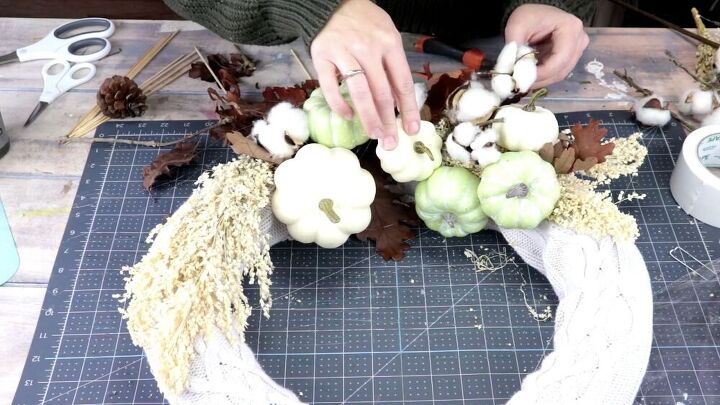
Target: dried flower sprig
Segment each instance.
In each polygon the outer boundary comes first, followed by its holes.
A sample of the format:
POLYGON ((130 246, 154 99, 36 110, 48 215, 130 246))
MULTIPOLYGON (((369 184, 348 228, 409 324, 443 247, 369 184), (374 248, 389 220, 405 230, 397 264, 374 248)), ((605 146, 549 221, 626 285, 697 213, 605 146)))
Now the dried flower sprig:
POLYGON ((610 236, 617 240, 633 240, 640 236, 636 220, 633 216, 621 212, 617 206, 623 199, 627 201, 643 199, 645 195, 632 192, 628 194, 623 193, 615 200, 609 190, 598 192, 597 188, 623 176, 637 176, 637 171, 642 164, 647 154, 647 149, 639 143, 641 133, 637 133, 625 138, 617 138, 609 140, 616 144, 612 154, 608 156, 605 162, 595 165, 585 173, 586 178, 580 178, 573 174, 560 175, 558 178, 561 185, 561 196, 549 220, 573 230, 599 238, 610 236))
POLYGON ((128 303, 126 308, 120 310, 127 323, 133 342, 144 349, 161 391, 170 397, 179 394, 186 386, 196 339, 210 337, 214 330, 220 330, 231 343, 238 344, 236 336, 242 336, 251 312, 251 306, 243 290, 243 282, 258 283, 260 294, 260 306, 267 317, 271 304, 269 276, 273 268, 269 253, 269 236, 263 232, 261 213, 268 206, 273 183, 273 175, 269 164, 246 156, 241 156, 230 162, 219 165, 200 176, 197 182, 198 187, 187 201, 168 220, 151 231, 147 241, 153 244, 141 261, 132 267, 122 269, 127 273, 125 292, 120 298, 120 303, 128 303))

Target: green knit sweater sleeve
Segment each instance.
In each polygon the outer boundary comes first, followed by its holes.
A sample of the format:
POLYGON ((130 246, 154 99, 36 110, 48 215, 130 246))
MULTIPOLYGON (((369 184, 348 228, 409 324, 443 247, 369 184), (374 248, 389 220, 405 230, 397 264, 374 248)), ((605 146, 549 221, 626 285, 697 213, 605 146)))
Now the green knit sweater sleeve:
POLYGON ((503 20, 503 27, 513 10, 519 6, 525 4, 543 4, 553 6, 563 10, 576 16, 582 20, 587 25, 591 20, 596 10, 596 0, 510 0, 505 10, 505 14, 503 20))
POLYGON ((185 18, 195 21, 224 38, 237 43, 265 45, 271 45, 289 42, 300 36, 307 45, 321 29, 342 0, 163 0, 171 9, 185 18))

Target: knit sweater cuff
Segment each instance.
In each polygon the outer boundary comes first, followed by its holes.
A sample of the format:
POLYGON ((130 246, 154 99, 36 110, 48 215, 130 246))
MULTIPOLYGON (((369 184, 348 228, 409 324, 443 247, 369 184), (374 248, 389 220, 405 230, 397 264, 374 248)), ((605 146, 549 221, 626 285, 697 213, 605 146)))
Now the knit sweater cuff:
POLYGON ((181 16, 197 22, 226 39, 236 43, 270 45, 290 42, 299 36, 307 45, 323 27, 332 14, 339 5, 342 0, 226 0, 222 1, 212 0, 164 0, 167 5, 181 16))
POLYGON ((504 29, 508 19, 514 10, 518 7, 525 4, 542 4, 556 7, 574 15, 581 19, 586 25, 589 24, 595 12, 596 6, 596 1, 590 0, 577 1, 567 0, 511 0, 507 5, 501 28, 504 29))
POLYGON ((268 20, 272 22, 279 35, 284 36, 295 34, 295 37, 301 37, 307 46, 325 25, 342 0, 274 0, 269 2, 265 9, 267 14, 268 20))

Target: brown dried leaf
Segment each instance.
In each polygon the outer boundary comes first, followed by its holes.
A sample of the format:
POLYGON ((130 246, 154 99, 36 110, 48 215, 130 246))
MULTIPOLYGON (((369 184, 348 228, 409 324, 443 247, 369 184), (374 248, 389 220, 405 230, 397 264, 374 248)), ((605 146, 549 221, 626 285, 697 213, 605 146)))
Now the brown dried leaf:
POLYGON ((188 164, 193 160, 198 144, 189 142, 180 142, 171 150, 160 154, 148 165, 143 168, 143 186, 147 191, 151 188, 159 177, 170 174, 170 169, 174 167, 180 167, 188 164))
POLYGON ((267 150, 239 132, 233 131, 225 133, 225 138, 232 150, 236 153, 245 155, 269 162, 269 163, 278 164, 282 163, 285 159, 279 158, 270 154, 267 150))
POLYGON ((209 97, 217 104, 215 110, 221 120, 228 119, 230 123, 210 129, 210 135, 213 139, 222 141, 227 144, 226 134, 230 132, 235 131, 248 135, 252 128, 253 122, 258 119, 263 119, 268 110, 275 104, 265 102, 255 103, 251 103, 244 100, 239 96, 239 90, 235 93, 230 93, 223 97, 214 88, 208 88, 209 97))
POLYGON ((448 97, 455 92, 458 88, 466 83, 470 78, 472 71, 461 71, 456 76, 454 71, 452 74, 445 73, 438 76, 433 76, 428 82, 429 89, 425 105, 429 107, 431 114, 431 121, 436 124, 442 117, 447 104, 448 97))
POLYGON ((573 165, 572 170, 575 171, 586 171, 595 166, 598 162, 596 157, 590 157, 586 159, 576 159, 573 165))
MULTIPOLYGON (((243 54, 235 53, 228 56, 221 54, 214 54, 208 55, 206 59, 210 67, 221 81, 227 91, 229 87, 236 85, 241 77, 251 76, 255 70, 255 63, 250 58, 243 54)), ((215 81, 210 72, 202 61, 192 63, 189 73, 189 77, 194 78, 198 78, 204 81, 211 82, 215 81)))
MULTIPOLYGON (((410 247, 405 241, 415 238, 415 232, 409 227, 419 225, 419 220, 412 204, 403 203, 399 201, 400 196, 390 191, 387 187, 395 182, 382 170, 380 163, 375 153, 366 151, 360 158, 361 167, 369 171, 375 179, 376 191, 375 199, 371 206, 372 217, 369 227, 355 236, 362 240, 371 239, 375 241, 376 251, 386 260, 393 260, 398 261, 402 259, 410 247)), ((371 147, 367 150, 371 151, 375 148, 371 147)))
POLYGON ((309 96, 311 92, 319 86, 319 82, 316 80, 306 80, 306 81, 298 85, 291 87, 267 87, 262 93, 265 102, 279 103, 280 102, 286 101, 291 103, 297 107, 301 107, 304 102, 309 96))
POLYGON ((543 160, 549 163, 553 164, 553 163, 555 156, 555 145, 552 143, 545 143, 541 148, 538 152, 538 153, 543 160))
POLYGON ((607 128, 599 128, 599 121, 590 118, 588 125, 584 127, 579 123, 575 124, 571 129, 574 138, 573 145, 576 151, 577 158, 583 160, 587 159, 591 157, 595 157, 598 163, 602 163, 608 155, 612 154, 615 145, 612 142, 604 144, 600 143, 607 132, 607 128))
POLYGON ((559 157, 555 158, 554 165, 557 174, 566 174, 571 172, 575 161, 576 153, 575 148, 571 147, 570 148, 563 150, 559 157))

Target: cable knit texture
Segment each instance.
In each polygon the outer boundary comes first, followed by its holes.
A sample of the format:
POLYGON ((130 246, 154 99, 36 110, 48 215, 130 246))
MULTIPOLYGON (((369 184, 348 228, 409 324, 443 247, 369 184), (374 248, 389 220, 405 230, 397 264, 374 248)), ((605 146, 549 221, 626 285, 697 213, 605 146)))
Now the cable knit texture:
MULTIPOLYGON (((554 348, 545 357, 537 370, 526 376, 520 390, 508 401, 509 405, 531 405, 598 404, 628 405, 633 402, 645 372, 651 349, 653 304, 649 277, 642 257, 636 246, 630 243, 616 243, 608 238, 599 241, 546 222, 534 230, 499 230, 524 261, 548 277, 560 301, 555 316, 554 348)), ((172 404, 263 405, 269 404, 288 405, 301 403, 296 395, 280 386, 264 372, 250 349, 244 344, 239 346, 230 344, 220 332, 206 339, 197 339, 195 346, 197 354, 191 366, 188 388, 178 397, 169 399, 172 404)), ((263 229, 270 233, 272 244, 288 238, 287 229, 274 219, 268 208, 263 213, 263 229)), ((151 369, 153 357, 147 356, 151 369)))
MULTIPOLYGON (((226 39, 238 43, 265 45, 272 45, 289 42, 300 36, 308 45, 323 27, 342 0, 163 0, 179 15, 197 22, 226 39)), ((519 5, 533 3, 552 5, 574 14, 588 23, 595 10, 595 0, 515 0, 495 1, 451 0, 376 0, 377 4, 388 12, 400 31, 435 35, 450 41, 461 41, 484 36, 498 35, 511 12, 519 5)))

